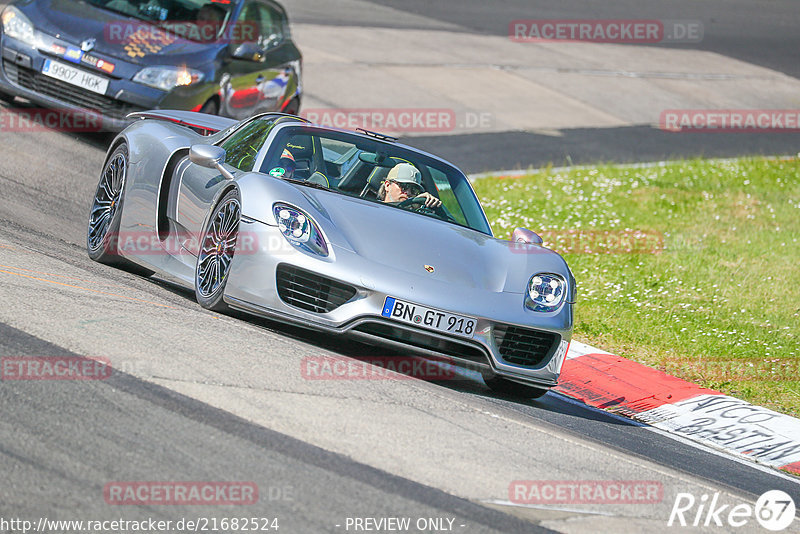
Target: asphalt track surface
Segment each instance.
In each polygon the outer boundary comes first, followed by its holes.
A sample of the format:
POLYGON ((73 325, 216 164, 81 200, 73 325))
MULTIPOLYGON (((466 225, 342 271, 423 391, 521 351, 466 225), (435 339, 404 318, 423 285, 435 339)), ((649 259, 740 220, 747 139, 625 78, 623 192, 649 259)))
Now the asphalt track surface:
MULTIPOLYGON (((346 517, 453 517, 458 532, 656 532, 664 529, 675 492, 723 492, 726 496, 751 502, 767 489, 781 489, 798 498, 798 482, 698 448, 549 393, 538 401, 521 402, 493 394, 472 378, 440 383, 406 381, 313 383, 299 378, 299 361, 307 354, 341 355, 356 358, 375 353, 369 348, 256 319, 217 316, 199 308, 191 294, 157 278, 147 279, 91 262, 84 251, 86 210, 97 180, 109 137, 48 132, 0 132, 0 356, 105 356, 124 365, 107 380, 92 382, 0 382, 0 518, 111 519, 226 517, 279 517, 282 532, 343 532, 346 517), (565 480, 658 480, 665 485, 665 503, 648 507, 522 508, 503 505, 503 489, 514 479, 565 480), (254 481, 261 491, 258 505, 242 507, 109 506, 102 497, 103 486, 111 481, 254 481)), ((455 12, 435 16, 484 21, 470 28, 487 32, 496 6, 467 2, 455 12)), ((586 147, 600 159, 614 160, 613 150, 592 131, 575 137, 576 148, 586 147)))

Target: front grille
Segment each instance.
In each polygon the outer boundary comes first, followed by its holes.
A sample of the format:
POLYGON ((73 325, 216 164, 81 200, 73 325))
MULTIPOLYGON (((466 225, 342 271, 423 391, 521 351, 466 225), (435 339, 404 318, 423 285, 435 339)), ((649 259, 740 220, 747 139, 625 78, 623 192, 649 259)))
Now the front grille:
POLYGON ((508 363, 524 367, 534 367, 540 364, 547 356, 553 347, 559 343, 560 337, 556 334, 501 324, 494 327, 494 338, 502 359, 508 363))
POLYGON ((282 264, 277 267, 277 288, 280 298, 286 303, 301 309, 317 313, 326 313, 334 310, 352 298, 356 293, 356 289, 351 286, 290 265, 282 264))
POLYGON ((143 108, 125 103, 106 96, 98 94, 44 75, 31 69, 17 65, 9 61, 3 60, 3 68, 8 79, 14 84, 42 95, 50 97, 71 105, 97 112, 105 116, 120 119, 124 118, 128 113, 145 110, 143 108))

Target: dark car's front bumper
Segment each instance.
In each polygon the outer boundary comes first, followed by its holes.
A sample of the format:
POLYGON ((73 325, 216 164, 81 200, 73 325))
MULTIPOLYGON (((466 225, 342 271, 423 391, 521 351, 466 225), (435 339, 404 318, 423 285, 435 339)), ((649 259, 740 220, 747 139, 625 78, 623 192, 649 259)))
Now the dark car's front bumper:
MULTIPOLYGON (((156 108, 166 92, 130 81, 139 68, 112 58, 107 59, 116 65, 115 72, 111 75, 74 64, 69 66, 109 79, 108 90, 102 95, 42 74, 45 59, 49 58, 66 63, 63 59, 43 53, 36 48, 0 33, 0 50, 2 54, 0 61, 0 91, 24 98, 38 105, 77 113, 89 111, 103 116, 100 129, 108 131, 119 131, 131 122, 124 117, 132 112, 156 108)), ((51 45, 46 41, 59 42, 53 38, 39 33, 44 46, 51 45)))

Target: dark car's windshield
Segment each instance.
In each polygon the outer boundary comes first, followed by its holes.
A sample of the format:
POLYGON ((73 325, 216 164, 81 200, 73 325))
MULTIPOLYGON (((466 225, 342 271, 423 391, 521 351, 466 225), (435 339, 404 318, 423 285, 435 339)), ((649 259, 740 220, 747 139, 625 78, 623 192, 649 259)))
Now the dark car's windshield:
MULTIPOLYGON (((272 144, 259 171, 276 177, 323 186, 331 191, 387 204, 466 227, 491 235, 491 231, 482 209, 465 176, 455 168, 428 156, 378 139, 367 139, 361 136, 314 127, 298 125, 281 131, 272 144), (400 166, 413 167, 412 173, 415 177, 414 195, 401 202, 389 202, 383 189, 394 168, 400 166), (428 194, 440 200, 442 205, 430 210, 413 198, 419 194, 428 194)), ((251 122, 250 128, 257 129, 251 122)))
MULTIPOLYGON (((211 0, 88 0, 92 5, 145 21, 174 35, 200 42, 212 42, 218 40, 228 25, 234 3, 229 1, 211 0)), ((153 26, 127 27, 120 20, 120 28, 109 28, 109 32, 115 31, 121 34, 138 34, 150 32, 153 26)))

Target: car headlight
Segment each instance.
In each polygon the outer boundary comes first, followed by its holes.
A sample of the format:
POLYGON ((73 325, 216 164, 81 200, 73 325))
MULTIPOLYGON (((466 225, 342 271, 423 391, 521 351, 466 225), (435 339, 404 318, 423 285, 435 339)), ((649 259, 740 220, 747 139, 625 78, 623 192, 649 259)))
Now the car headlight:
POLYGON ((286 239, 295 247, 324 257, 328 257, 328 248, 324 236, 315 222, 301 210, 289 205, 277 202, 273 207, 273 212, 279 229, 286 239))
POLYGON ((203 73, 193 69, 189 69, 185 67, 165 66, 157 66, 153 67, 147 67, 141 70, 134 76, 133 81, 139 83, 167 91, 179 86, 187 86, 198 82, 203 79, 203 73))
POLYGON ((567 285, 565 280, 562 276, 555 274, 540 273, 532 276, 528 283, 526 299, 526 306, 533 311, 544 312, 554 311, 561 305, 567 295, 567 285))
POLYGON ((2 13, 2 19, 3 31, 6 35, 24 42, 32 46, 36 46, 36 41, 33 24, 20 10, 12 6, 8 6, 2 13))

